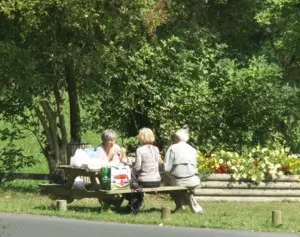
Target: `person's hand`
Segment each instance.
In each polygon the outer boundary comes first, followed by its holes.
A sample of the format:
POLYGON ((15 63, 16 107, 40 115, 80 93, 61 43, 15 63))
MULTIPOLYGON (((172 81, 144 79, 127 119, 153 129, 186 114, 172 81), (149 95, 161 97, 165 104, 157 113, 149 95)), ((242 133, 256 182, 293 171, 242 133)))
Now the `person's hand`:
POLYGON ((164 162, 160 156, 159 160, 159 164, 164 164, 164 162))
POLYGON ((126 154, 127 151, 126 148, 122 147, 120 150, 120 161, 125 164, 128 164, 128 160, 126 154))

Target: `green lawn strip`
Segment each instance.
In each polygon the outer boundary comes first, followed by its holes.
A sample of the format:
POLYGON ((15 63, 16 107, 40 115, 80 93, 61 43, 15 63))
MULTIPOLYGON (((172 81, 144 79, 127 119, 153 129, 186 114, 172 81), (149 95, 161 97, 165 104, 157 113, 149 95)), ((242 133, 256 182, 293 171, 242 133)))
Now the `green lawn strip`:
MULTIPOLYGON (((112 222, 146 224, 150 224, 157 225, 161 223, 165 225, 176 226, 229 229, 263 231, 299 233, 300 229, 299 223, 300 202, 270 202, 266 203, 248 202, 202 202, 201 204, 205 209, 205 215, 200 215, 195 214, 188 210, 182 211, 171 215, 169 219, 163 221, 160 219, 161 207, 169 207, 174 208, 174 203, 164 196, 158 195, 146 195, 145 202, 141 211, 138 215, 126 214, 125 212, 117 213, 113 209, 101 210, 101 206, 96 199, 83 199, 69 204, 67 212, 60 212, 55 209, 55 202, 51 201, 47 196, 41 196, 36 188, 32 184, 32 189, 25 188, 17 190, 17 188, 7 187, 0 188, 0 212, 18 213, 39 215, 43 215, 72 218, 112 222), (271 217, 272 210, 281 210, 282 214, 282 226, 272 226, 271 217)), ((125 210, 126 201, 121 208, 125 210)))

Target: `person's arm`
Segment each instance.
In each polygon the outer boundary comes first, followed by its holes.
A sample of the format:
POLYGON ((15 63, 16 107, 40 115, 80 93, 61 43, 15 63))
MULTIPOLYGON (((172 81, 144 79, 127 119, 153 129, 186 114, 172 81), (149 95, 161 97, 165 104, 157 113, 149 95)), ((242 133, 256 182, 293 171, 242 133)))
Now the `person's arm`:
POLYGON ((173 164, 173 152, 171 148, 172 147, 169 147, 166 154, 164 162, 165 171, 168 172, 170 172, 172 168, 173 164))
POLYGON ((142 159, 140 149, 137 149, 136 153, 136 157, 135 162, 133 166, 133 169, 136 171, 140 171, 141 167, 142 159))
POLYGON ((127 165, 128 163, 128 161, 126 153, 126 150, 123 146, 120 150, 120 162, 121 162, 127 165))
POLYGON ((113 156, 111 158, 110 162, 114 162, 112 163, 117 164, 120 162, 120 146, 116 144, 114 144, 113 151, 113 156))

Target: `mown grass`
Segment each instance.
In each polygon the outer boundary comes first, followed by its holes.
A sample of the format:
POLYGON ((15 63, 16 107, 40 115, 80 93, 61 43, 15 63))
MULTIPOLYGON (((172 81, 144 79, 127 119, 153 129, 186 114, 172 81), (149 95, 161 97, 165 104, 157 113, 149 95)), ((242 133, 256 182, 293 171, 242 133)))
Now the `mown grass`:
MULTIPOLYGON (((162 223, 165 225, 210 228, 214 228, 244 230, 265 231, 300 233, 300 228, 299 224, 300 202, 273 202, 265 203, 233 202, 205 202, 201 203, 206 211, 204 215, 198 215, 187 210, 177 213, 172 214, 169 219, 162 221, 160 217, 160 213, 161 207, 169 207, 174 208, 174 204, 165 196, 146 196, 142 211, 137 215, 126 214, 125 212, 116 212, 112 209, 102 210, 100 205, 96 199, 83 199, 70 204, 66 212, 60 212, 55 209, 55 203, 46 196, 39 195, 39 185, 43 181, 14 180, 11 184, 0 185, 0 212, 19 213, 25 214, 44 215, 82 219, 101 221, 127 223, 150 224, 157 225, 162 223), (273 226, 271 222, 271 216, 272 210, 281 210, 282 214, 282 225, 278 226, 273 226)), ((37 162, 35 166, 22 168, 17 172, 40 173, 48 173, 47 163, 41 152, 37 142, 32 134, 28 133, 25 138, 14 142, 17 146, 24 149, 25 154, 34 156, 37 162)), ((92 132, 88 132, 83 135, 83 141, 91 143, 95 148, 100 142, 100 134, 96 134, 92 132)), ((0 129, 8 125, 0 123, 0 129)))
POLYGON ((174 204, 167 196, 159 195, 147 195, 141 212, 137 215, 129 214, 125 212, 126 201, 122 207, 121 212, 116 212, 113 208, 106 210, 102 210, 100 205, 96 199, 83 199, 69 204, 67 212, 60 212, 56 210, 55 203, 47 197, 39 194, 38 181, 14 181, 12 184, 3 186, 0 190, 0 212, 18 213, 39 215, 43 215, 83 219, 99 221, 158 225, 163 223, 163 225, 193 227, 243 230, 266 231, 279 232, 300 233, 299 217, 300 209, 300 202, 270 202, 266 203, 248 202, 202 202, 201 204, 205 209, 205 215, 194 214, 189 209, 176 213, 172 214, 170 218, 162 221, 160 217, 162 207, 169 207, 174 208, 174 204), (282 214, 282 225, 273 227, 271 218, 272 210, 281 210, 282 214))

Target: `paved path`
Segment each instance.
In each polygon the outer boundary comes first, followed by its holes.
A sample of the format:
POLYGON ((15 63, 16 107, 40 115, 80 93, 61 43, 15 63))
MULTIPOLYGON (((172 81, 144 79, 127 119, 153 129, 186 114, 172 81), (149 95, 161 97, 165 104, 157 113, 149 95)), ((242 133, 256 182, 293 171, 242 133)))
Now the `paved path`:
POLYGON ((133 237, 137 236, 148 237, 152 236, 159 237, 193 237, 197 236, 204 237, 271 237, 299 237, 300 235, 276 233, 257 232, 239 231, 217 230, 211 229, 191 228, 169 227, 165 227, 145 225, 139 225, 108 223, 92 221, 68 219, 41 216, 19 215, 0 213, 0 237, 95 237, 133 237))

